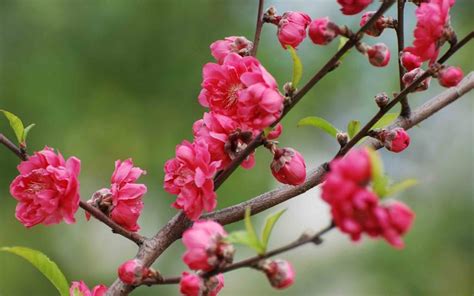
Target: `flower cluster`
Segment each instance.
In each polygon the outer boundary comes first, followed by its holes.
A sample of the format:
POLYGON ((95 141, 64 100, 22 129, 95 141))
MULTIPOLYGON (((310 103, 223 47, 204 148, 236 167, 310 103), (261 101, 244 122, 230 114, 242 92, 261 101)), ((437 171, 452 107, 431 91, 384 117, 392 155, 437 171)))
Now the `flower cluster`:
MULTIPOLYGON (((221 225, 213 221, 196 221, 192 227, 184 232, 182 241, 186 248, 186 252, 183 256, 183 261, 187 264, 189 268, 198 272, 198 273, 211 271, 225 266, 232 263, 234 252, 233 246, 225 241, 227 234, 221 225)), ((206 295, 216 295, 222 288, 224 284, 224 279, 222 273, 204 280, 198 274, 191 274, 187 272, 183 272, 180 283, 180 290, 183 295, 191 296, 206 295)))
POLYGON ((351 239, 355 241, 359 240, 363 233, 367 234, 372 237, 382 237, 390 244, 396 248, 402 248, 404 245, 401 237, 408 231, 412 223, 415 214, 405 205, 399 202, 393 203, 386 206, 380 204, 377 196, 368 186, 371 181, 372 173, 370 156, 367 150, 361 149, 352 151, 344 158, 340 158, 331 162, 329 172, 322 187, 322 197, 330 206, 333 220, 336 225, 341 231, 350 235, 351 239))
POLYGON ((16 209, 16 217, 21 223, 27 227, 31 227, 40 224, 48 225, 60 223, 63 219, 68 224, 76 222, 74 216, 79 206, 79 182, 78 178, 80 171, 81 164, 79 159, 72 157, 65 161, 63 157, 60 153, 55 153, 52 148, 46 147, 41 151, 37 152, 27 160, 21 162, 18 166, 19 175, 13 181, 10 186, 10 193, 18 202, 16 209))
POLYGON ((94 287, 92 291, 90 291, 90 290, 86 284, 82 281, 76 282, 78 281, 73 281, 69 291, 70 295, 71 296, 103 296, 105 295, 107 291, 107 287, 103 285, 98 285, 94 287))
POLYGON ((141 229, 137 223, 143 207, 143 203, 142 198, 147 191, 146 185, 136 183, 139 177, 146 172, 138 167, 134 167, 133 161, 130 159, 123 161, 117 160, 115 163, 115 169, 111 178, 111 187, 102 189, 96 192, 91 200, 88 202, 97 207, 111 218, 115 222, 129 231, 135 232, 141 229))

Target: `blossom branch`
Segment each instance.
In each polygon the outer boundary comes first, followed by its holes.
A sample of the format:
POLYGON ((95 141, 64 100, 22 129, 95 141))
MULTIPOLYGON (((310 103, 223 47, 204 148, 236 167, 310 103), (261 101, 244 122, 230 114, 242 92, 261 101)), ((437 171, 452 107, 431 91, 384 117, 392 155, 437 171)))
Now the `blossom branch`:
POLYGON ((135 232, 128 231, 121 226, 116 223, 112 220, 105 214, 97 208, 81 200, 79 204, 80 207, 90 214, 95 218, 108 226, 112 229, 112 232, 120 235, 134 242, 140 246, 146 239, 146 238, 135 232))
POLYGON ((262 28, 264 23, 263 18, 264 0, 259 0, 258 10, 257 17, 255 35, 253 43, 253 47, 251 51, 251 56, 256 56, 260 39, 262 28))
MULTIPOLYGON (((404 14, 405 0, 398 0, 397 11, 397 20, 395 29, 397 37, 397 42, 398 52, 397 56, 399 71, 399 80, 400 90, 403 90, 404 86, 403 79, 403 75, 405 74, 405 70, 401 62, 400 54, 404 48, 404 14)), ((405 117, 409 116, 410 112, 410 106, 406 97, 401 100, 401 109, 400 116, 405 117)))
MULTIPOLYGON (((291 97, 289 102, 284 109, 282 115, 270 126, 275 127, 284 117, 303 97, 309 91, 324 77, 336 67, 338 66, 340 58, 348 51, 358 43, 362 37, 364 32, 371 27, 380 16, 382 16, 385 11, 392 6, 395 0, 384 0, 382 4, 374 15, 368 20, 366 24, 359 29, 355 34, 352 34, 351 38, 345 43, 343 47, 339 49, 319 71, 298 91, 291 97)), ((238 154, 226 168, 217 175, 214 181, 215 187, 217 189, 253 151, 263 143, 263 133, 260 133, 251 141, 245 149, 238 154)))
MULTIPOLYGON (((114 233, 116 233, 134 242, 140 246, 144 242, 146 238, 142 236, 137 233, 132 232, 125 229, 116 223, 112 220, 106 215, 98 209, 87 203, 83 201, 79 201, 79 206, 98 220, 110 227, 114 233)), ((19 158, 24 161, 28 159, 28 155, 27 155, 25 150, 19 148, 10 140, 2 134, 0 134, 0 142, 4 145, 11 151, 19 158)))

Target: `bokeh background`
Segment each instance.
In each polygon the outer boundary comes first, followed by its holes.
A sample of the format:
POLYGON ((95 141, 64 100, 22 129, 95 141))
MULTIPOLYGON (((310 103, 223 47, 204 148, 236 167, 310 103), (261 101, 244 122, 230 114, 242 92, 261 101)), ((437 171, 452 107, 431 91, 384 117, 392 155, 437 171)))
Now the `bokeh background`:
MULTIPOLYGON (((191 137, 191 125, 205 110, 196 102, 200 87, 202 65, 212 60, 207 46, 213 41, 231 35, 243 35, 253 39, 257 0, 201 0, 113 0, 88 1, 70 0, 0 0, 0 107, 17 114, 27 123, 37 123, 29 138, 30 151, 41 149, 46 145, 60 149, 65 156, 78 156, 82 161, 81 190, 84 201, 97 189, 108 186, 115 160, 133 157, 136 164, 149 172, 142 180, 149 188, 141 221, 143 234, 150 236, 176 212, 169 207, 174 198, 162 189, 163 163, 173 156, 175 144, 191 137)), ((321 247, 305 246, 282 256, 293 262, 297 273, 296 285, 284 291, 273 291, 262 274, 246 269, 226 274, 223 295, 473 295, 473 94, 469 94, 411 131, 412 145, 401 155, 382 152, 387 171, 396 180, 414 177, 420 179, 420 185, 397 196, 416 210, 417 216, 413 229, 406 237, 406 248, 402 251, 394 250, 384 242, 367 239, 356 245, 336 230, 330 233, 321 247)), ((25 229, 14 217, 15 202, 9 195, 8 186, 16 174, 17 158, 0 146, 0 246, 26 246, 43 251, 61 267, 70 281, 83 279, 91 287, 100 283, 108 285, 116 278, 116 269, 119 264, 135 255, 135 245, 109 232, 108 228, 95 221, 86 222, 81 211, 77 214, 77 224, 25 229)), ((389 66, 381 69, 371 67, 363 56, 352 50, 341 66, 310 92, 283 122, 285 129, 281 144, 294 147, 303 153, 311 169, 335 155, 337 144, 329 136, 313 128, 296 128, 297 120, 305 116, 318 115, 328 119, 341 129, 352 119, 366 120, 377 110, 372 98, 376 93, 396 91, 398 86, 396 61, 392 59, 389 66)), ((296 238, 303 230, 323 228, 329 222, 328 209, 319 197, 319 188, 279 206, 288 209, 277 226, 270 245, 277 246, 296 238)), ((23 260, 8 254, 0 254, 0 296, 56 295, 54 288, 41 274, 23 260)), ((269 168, 270 157, 266 151, 258 151, 256 167, 252 171, 238 170, 219 191, 219 207, 224 207, 247 199, 278 186, 271 176, 269 168)), ((258 58, 281 84, 291 79, 291 58, 280 46, 275 36, 276 28, 269 25, 264 27, 258 58)), ((357 28, 360 16, 342 16, 334 0, 268 1, 266 6, 275 5, 279 12, 302 9, 315 18, 328 15, 338 23, 357 28)), ((337 42, 325 47, 316 47, 306 40, 298 51, 305 66, 304 81, 337 50, 337 42)), ((452 24, 460 37, 473 28, 474 1, 458 0, 452 11, 452 24)), ((167 275, 177 275, 186 268, 179 258, 184 248, 178 241, 153 265, 167 275)), ((449 61, 454 65, 461 65, 466 73, 472 70, 474 46, 470 44, 449 61)), ((177 286, 138 288, 135 295, 178 295, 177 286)), ((411 104, 415 106, 444 90, 433 80, 431 90, 410 96, 411 104)), ((414 21, 414 5, 407 4, 407 38, 410 43, 414 21)), ((392 47, 392 57, 396 56, 394 32, 386 31, 380 39, 392 47)), ((13 137, 6 120, 1 119, 0 131, 13 137)), ((253 254, 243 247, 238 249, 237 260, 253 254)), ((265 215, 277 209, 273 209, 253 219, 260 226, 265 215)), ((228 230, 243 228, 242 222, 227 226, 228 230)), ((371 44, 379 41, 369 37, 365 40, 371 44)), ((376 10, 378 0, 369 8, 376 10)))

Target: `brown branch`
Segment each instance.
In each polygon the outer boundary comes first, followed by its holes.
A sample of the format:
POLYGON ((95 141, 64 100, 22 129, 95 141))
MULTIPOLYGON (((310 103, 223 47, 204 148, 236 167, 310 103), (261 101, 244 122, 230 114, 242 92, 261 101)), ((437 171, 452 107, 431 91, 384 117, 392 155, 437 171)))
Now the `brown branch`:
POLYGON ((259 44, 262 28, 264 23, 263 18, 264 0, 259 0, 258 10, 257 15, 256 27, 254 39, 253 43, 253 47, 251 51, 251 56, 256 56, 259 44))
POLYGON ((116 223, 105 214, 97 208, 81 200, 79 204, 80 207, 90 214, 95 218, 108 226, 112 229, 112 232, 120 235, 134 242, 139 246, 142 245, 146 238, 135 232, 128 231, 121 226, 116 223))
POLYGON ((19 158, 24 161, 28 159, 28 157, 25 150, 20 148, 17 146, 10 140, 7 137, 0 133, 0 143, 2 144, 12 152, 19 158))
MULTIPOLYGON (((400 55, 404 48, 404 12, 405 0, 398 0, 397 11, 397 21, 395 29, 397 37, 397 41, 398 53, 397 58, 399 70, 399 82, 400 92, 404 87, 403 78, 404 73, 405 75, 405 70, 401 62, 400 55)), ((400 100, 401 105, 401 109, 400 116, 403 117, 408 117, 411 111, 410 106, 408 102, 408 98, 405 97, 400 100)))

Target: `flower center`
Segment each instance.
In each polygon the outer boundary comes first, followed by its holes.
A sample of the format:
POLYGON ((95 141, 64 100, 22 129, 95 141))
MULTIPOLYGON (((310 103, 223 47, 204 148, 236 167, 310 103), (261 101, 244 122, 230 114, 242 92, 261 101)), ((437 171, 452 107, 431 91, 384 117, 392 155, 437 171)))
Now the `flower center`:
POLYGON ((242 84, 232 84, 228 89, 226 101, 224 108, 230 108, 234 106, 238 99, 238 95, 239 91, 243 88, 242 84))

